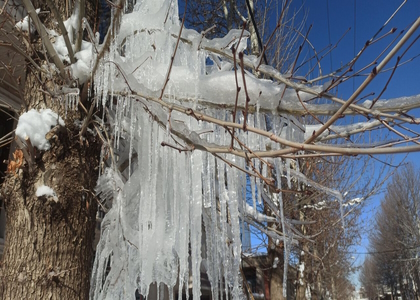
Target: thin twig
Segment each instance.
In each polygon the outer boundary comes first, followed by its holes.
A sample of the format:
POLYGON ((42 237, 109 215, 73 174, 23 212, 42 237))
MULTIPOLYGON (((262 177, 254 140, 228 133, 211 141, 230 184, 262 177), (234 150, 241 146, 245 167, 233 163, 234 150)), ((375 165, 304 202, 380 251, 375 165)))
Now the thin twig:
POLYGON ((341 116, 341 115, 359 95, 370 83, 383 68, 399 50, 407 41, 417 29, 420 25, 420 16, 409 30, 378 66, 373 69, 370 75, 359 87, 346 102, 318 131, 307 140, 306 139, 305 144, 311 143, 341 116))
POLYGON ((180 153, 183 152, 190 152, 194 150, 193 148, 189 149, 185 148, 184 149, 170 144, 163 141, 161 143, 162 148, 166 146, 176 150, 180 153))
POLYGON ((374 105, 379 99, 383 94, 387 88, 392 78, 395 73, 396 69, 397 69, 402 58, 407 52, 414 44, 420 37, 420 35, 418 35, 410 44, 400 56, 398 56, 393 70, 392 71, 390 76, 389 77, 387 82, 381 92, 378 96, 372 103, 371 107, 370 108, 371 110, 374 105))
MULTIPOLYGON (((239 93, 241 89, 238 84, 237 71, 236 54, 240 44, 243 34, 244 30, 246 26, 246 22, 244 22, 241 34, 236 48, 234 47, 232 47, 232 53, 234 61, 234 67, 235 81, 236 89, 235 104, 233 114, 233 123, 237 122, 236 121, 236 117, 237 107, 238 103, 239 93)), ((235 130, 233 127, 232 132, 232 137, 231 144, 231 148, 233 148, 234 139, 233 141, 233 139, 235 134, 235 130)))
POLYGON ((67 48, 70 61, 72 64, 76 62, 74 56, 72 45, 69 39, 68 33, 66 28, 61 17, 61 15, 58 11, 57 7, 55 5, 52 1, 53 0, 47 0, 47 3, 53 13, 55 17, 65 42, 66 48, 67 48))
MULTIPOLYGON (((75 3, 75 12, 77 13, 78 19, 77 21, 78 27, 76 31, 75 52, 79 52, 81 49, 82 42, 83 38, 83 24, 85 16, 85 0, 76 0, 75 3)), ((93 40, 91 44, 95 44, 93 40)))
POLYGON ((244 65, 243 60, 243 56, 244 56, 243 52, 240 52, 239 55, 241 69, 243 82, 244 90, 246 98, 244 114, 244 118, 243 129, 245 132, 247 129, 247 124, 246 126, 248 114, 248 107, 250 100, 250 98, 247 89, 245 75, 244 65))
MULTIPOLYGON (((271 41, 274 36, 275 32, 281 27, 282 23, 286 8, 287 8, 289 0, 286 0, 284 4, 279 18, 276 26, 270 36, 267 42, 262 49, 262 54, 261 52, 260 58, 264 57, 267 47, 267 46, 271 41)), ((261 58, 258 65, 256 68, 257 73, 260 67, 262 63, 262 59, 261 58)))
POLYGON ((64 69, 64 64, 60 59, 50 40, 47 32, 46 31, 44 26, 40 20, 31 1, 29 0, 22 0, 24 5, 36 28, 40 36, 48 54, 52 58, 54 63, 57 67, 59 69, 61 77, 68 82, 69 79, 64 69))
POLYGON ((184 25, 185 20, 186 18, 186 14, 187 10, 188 0, 185 0, 185 6, 184 13, 178 36, 178 37, 173 54, 171 57, 171 61, 167 73, 164 85, 163 85, 159 99, 162 99, 164 92, 168 82, 169 82, 170 75, 174 61, 178 47, 181 35, 184 25))

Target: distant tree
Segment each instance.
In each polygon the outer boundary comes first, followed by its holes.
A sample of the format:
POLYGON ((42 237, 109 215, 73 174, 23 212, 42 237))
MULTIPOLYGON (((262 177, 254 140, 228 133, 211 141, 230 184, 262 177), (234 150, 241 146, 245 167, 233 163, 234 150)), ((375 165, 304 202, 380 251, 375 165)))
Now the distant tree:
POLYGON ((363 278, 364 283, 368 286, 374 283, 389 290, 396 296, 397 291, 400 291, 404 299, 408 299, 413 295, 417 296, 419 285, 419 262, 418 258, 420 241, 419 224, 420 212, 419 208, 420 198, 420 171, 415 169, 413 165, 409 164, 401 168, 398 173, 394 174, 391 181, 387 187, 386 193, 381 203, 380 209, 375 216, 375 230, 369 236, 369 246, 372 253, 366 263, 365 261, 366 274, 363 278), (368 272, 369 268, 378 270, 374 272, 368 272))

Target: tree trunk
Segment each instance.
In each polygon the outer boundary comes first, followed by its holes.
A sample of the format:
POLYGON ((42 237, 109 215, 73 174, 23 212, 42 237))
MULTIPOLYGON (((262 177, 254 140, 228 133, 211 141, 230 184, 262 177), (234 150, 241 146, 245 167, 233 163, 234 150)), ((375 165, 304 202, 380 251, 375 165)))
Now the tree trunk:
MULTIPOLYGON (((284 300, 283 293, 283 278, 284 274, 280 270, 284 270, 284 247, 282 243, 278 245, 276 243, 270 236, 268 236, 267 259, 267 263, 269 288, 269 295, 266 295, 267 300, 284 300), (278 263, 277 267, 275 268, 272 267, 274 262, 277 257, 282 263, 278 263)), ((264 201, 264 212, 267 216, 274 215, 268 205, 264 201)), ((268 170, 268 177, 273 178, 272 170, 268 170)), ((267 227, 273 226, 273 222, 268 222, 267 227)), ((270 193, 274 193, 274 191, 270 186, 269 189, 270 193)), ((271 149, 268 145, 266 149, 271 149)))
MULTIPOLYGON (((78 129, 71 123, 74 119, 70 112, 66 121, 66 128, 58 131, 50 141, 52 145, 49 151, 41 153, 30 171, 27 164, 15 175, 8 175, 2 190, 4 196, 7 215, 6 226, 6 242, 2 265, 2 282, 3 288, 2 299, 88 299, 90 273, 94 255, 93 245, 97 204, 92 191, 96 183, 98 172, 98 142, 91 137, 88 145, 79 143, 78 129), (37 197, 35 193, 39 185, 46 185, 54 190, 58 199, 57 203, 50 197, 37 197)), ((38 87, 33 75, 28 77, 28 84, 36 83, 26 91, 27 96, 35 101, 40 99, 41 94, 35 91, 38 87)))
MULTIPOLYGON (((58 73, 52 79, 27 67, 25 90, 25 103, 29 109, 50 108, 64 119, 65 127, 56 126, 47 134, 51 147, 47 152, 36 149, 32 164, 26 160, 20 170, 16 170, 16 174, 8 174, 2 188, 6 211, 6 244, 0 271, 0 299, 88 299, 89 291, 90 275, 94 257, 93 243, 95 234, 97 203, 93 190, 96 184, 98 173, 100 146, 98 137, 88 134, 83 136, 84 142, 79 135, 80 129, 73 123, 77 119, 84 120, 81 111, 68 111, 66 115, 59 99, 52 100, 49 94, 41 91, 55 91, 55 87, 62 85, 58 73), (36 196, 37 188, 42 185, 50 186, 54 191, 57 197, 36 196)), ((68 18, 64 14, 66 1, 54 1, 59 11, 63 12, 62 19, 68 18)), ((41 50, 32 56, 40 65, 44 65, 44 55, 41 50)), ((42 49, 36 36, 31 39, 35 45, 34 49, 42 49)), ((53 16, 49 16, 48 24, 52 22, 53 16)))
POLYGON ((338 299, 336 297, 337 292, 336 294, 336 289, 334 276, 332 276, 331 279, 331 293, 332 297, 330 297, 334 300, 338 299))
POLYGON ((279 245, 276 245, 272 238, 268 236, 268 247, 267 252, 268 267, 271 267, 271 271, 269 276, 270 290, 269 300, 281 300, 285 299, 283 296, 283 277, 284 275, 282 271, 284 266, 284 262, 283 255, 284 248, 279 245), (277 268, 272 268, 274 261, 278 257, 279 261, 277 268))
MULTIPOLYGON (((303 250, 303 254, 301 253, 299 257, 299 263, 297 271, 296 290, 296 300, 305 300, 306 298, 306 290, 307 282, 306 277, 308 276, 304 276, 309 272, 309 265, 306 258, 309 252, 309 248, 307 242, 308 241, 304 241, 300 243, 303 250), (304 269, 300 271, 300 268, 303 263, 304 269)), ((305 216, 302 210, 300 210, 299 214, 299 218, 301 221, 305 221, 305 216)), ((301 230, 303 235, 307 235, 306 229, 305 225, 301 225, 301 230)), ((304 185, 302 188, 304 189, 304 185)))

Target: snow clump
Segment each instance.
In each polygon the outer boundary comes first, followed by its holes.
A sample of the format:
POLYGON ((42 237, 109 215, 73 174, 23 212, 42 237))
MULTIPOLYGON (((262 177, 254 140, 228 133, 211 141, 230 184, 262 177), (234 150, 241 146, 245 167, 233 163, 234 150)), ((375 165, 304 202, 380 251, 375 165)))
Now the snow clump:
MULTIPOLYGON (((35 27, 33 23, 31 21, 31 25, 30 27, 29 25, 29 15, 23 19, 15 24, 15 28, 22 30, 24 32, 29 32, 29 26, 31 30, 31 33, 34 33, 35 31, 35 27)), ((39 8, 34 11, 38 14, 40 11, 40 9, 39 8)))
POLYGON ((15 132, 18 137, 24 142, 28 137, 32 145, 40 150, 44 150, 45 151, 49 149, 51 145, 44 136, 50 131, 52 127, 58 125, 65 126, 63 119, 50 109, 42 109, 38 112, 36 109, 32 109, 27 112, 21 115, 19 118, 18 124, 15 132))
POLYGON ((58 202, 58 199, 56 194, 54 190, 50 187, 43 185, 42 185, 38 187, 36 191, 36 196, 39 197, 45 196, 48 197, 53 197, 53 200, 56 202, 58 202))

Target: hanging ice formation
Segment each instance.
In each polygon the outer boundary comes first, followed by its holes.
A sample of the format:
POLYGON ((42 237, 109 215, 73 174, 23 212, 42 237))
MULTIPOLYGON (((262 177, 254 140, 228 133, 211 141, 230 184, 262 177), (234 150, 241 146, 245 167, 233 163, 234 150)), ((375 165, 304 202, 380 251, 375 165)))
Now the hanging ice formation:
MULTIPOLYGON (((109 50, 101 60, 94 76, 96 94, 106 113, 105 118, 111 125, 114 143, 109 146, 109 166, 98 181, 97 192, 103 201, 109 203, 111 207, 104 218, 93 271, 91 289, 91 299, 133 299, 136 291, 146 297, 154 283, 160 296, 188 295, 191 289, 193 299, 200 299, 202 276, 209 279, 213 300, 228 295, 234 299, 243 298, 242 279, 239 271, 241 259, 240 223, 258 216, 246 202, 246 177, 244 172, 227 164, 210 153, 209 149, 230 145, 232 136, 220 125, 196 120, 193 110, 221 120, 232 121, 232 114, 220 108, 219 104, 234 103, 236 88, 232 63, 206 51, 206 47, 229 52, 232 46, 239 48, 238 52, 246 46, 247 31, 238 45, 241 30, 232 30, 225 38, 209 41, 193 30, 184 28, 163 98, 165 105, 158 99, 165 83, 180 28, 177 1, 145 0, 136 2, 131 12, 123 14, 119 26, 110 25, 114 30, 109 50), (176 105, 186 107, 184 112, 174 109, 176 105), (209 58, 214 63, 206 65, 209 58)), ((252 104, 265 109, 264 113, 257 112, 248 116, 247 123, 267 131, 265 114, 275 108, 283 92, 283 86, 246 74, 247 84, 252 104)), ((288 238, 270 232, 273 238, 284 241, 286 257, 293 237, 288 220, 284 217, 281 194, 271 199, 261 195, 263 185, 258 178, 252 189, 258 193, 256 199, 267 201, 276 216, 271 218, 280 222, 288 238)), ((304 128, 291 116, 271 116, 271 129, 275 135, 299 142, 304 140, 304 128)), ((281 146, 251 132, 238 131, 236 136, 253 151, 266 150, 269 142, 272 150, 280 149, 281 146)), ((286 175, 290 186, 290 160, 275 158, 273 162, 278 185, 281 189, 281 177, 286 175)), ((250 170, 244 159, 229 153, 217 153, 221 158, 245 170, 250 170)), ((257 170, 261 170, 263 176, 268 176, 267 167, 255 158, 251 160, 257 170)), ((239 101, 244 104, 245 98, 242 88, 239 101)), ((238 112, 237 121, 243 123, 243 114, 238 112)), ((287 91, 283 101, 289 101, 287 91)))

